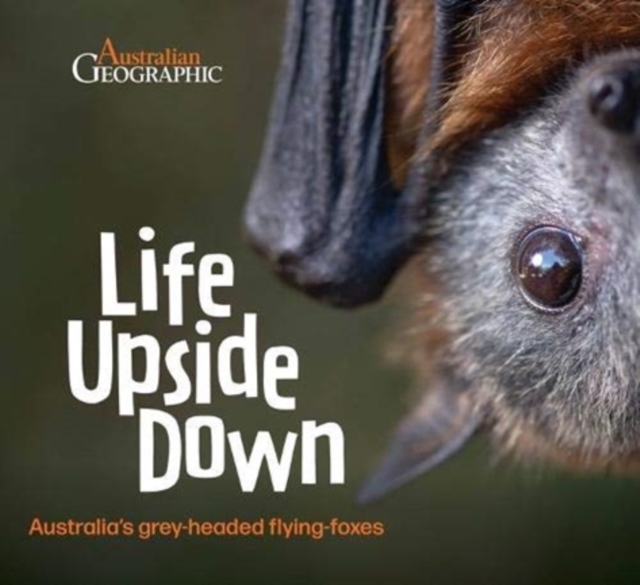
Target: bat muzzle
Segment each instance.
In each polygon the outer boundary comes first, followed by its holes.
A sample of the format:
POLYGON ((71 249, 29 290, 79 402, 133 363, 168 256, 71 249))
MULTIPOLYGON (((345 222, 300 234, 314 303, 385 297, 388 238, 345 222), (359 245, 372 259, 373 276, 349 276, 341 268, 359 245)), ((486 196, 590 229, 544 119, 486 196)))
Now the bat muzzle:
POLYGON ((587 94, 587 98, 590 111, 596 120, 604 127, 614 133, 631 137, 640 137, 640 60, 630 60, 615 64, 614 68, 596 75, 591 79, 587 94))

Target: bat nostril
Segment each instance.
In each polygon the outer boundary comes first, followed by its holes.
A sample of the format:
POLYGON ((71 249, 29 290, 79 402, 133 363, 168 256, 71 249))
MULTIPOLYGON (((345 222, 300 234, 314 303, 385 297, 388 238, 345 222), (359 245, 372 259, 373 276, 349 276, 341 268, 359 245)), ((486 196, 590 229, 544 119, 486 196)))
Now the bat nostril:
POLYGON ((593 83, 590 89, 590 106, 594 114, 609 113, 620 106, 624 98, 624 83, 618 76, 608 75, 596 79, 593 83))
POLYGON ((622 134, 631 134, 635 132, 637 124, 637 120, 640 115, 640 72, 625 69, 604 74, 593 79, 588 90, 588 105, 593 116, 604 126, 611 131, 622 134))

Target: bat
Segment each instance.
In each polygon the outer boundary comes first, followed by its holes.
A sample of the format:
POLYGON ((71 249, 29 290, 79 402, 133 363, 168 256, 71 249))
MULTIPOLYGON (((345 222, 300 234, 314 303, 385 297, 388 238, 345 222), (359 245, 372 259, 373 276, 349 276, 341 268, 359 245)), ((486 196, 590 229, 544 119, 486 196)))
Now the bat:
POLYGON ((406 353, 416 369, 421 398, 396 430, 387 454, 360 494, 363 502, 375 499, 445 461, 478 432, 487 433, 498 450, 528 461, 549 460, 577 469, 633 470, 640 448, 640 179, 640 0, 290 0, 281 66, 262 157, 245 210, 245 229, 251 243, 285 281, 324 302, 350 308, 377 301, 411 257, 420 272, 412 347, 406 353))

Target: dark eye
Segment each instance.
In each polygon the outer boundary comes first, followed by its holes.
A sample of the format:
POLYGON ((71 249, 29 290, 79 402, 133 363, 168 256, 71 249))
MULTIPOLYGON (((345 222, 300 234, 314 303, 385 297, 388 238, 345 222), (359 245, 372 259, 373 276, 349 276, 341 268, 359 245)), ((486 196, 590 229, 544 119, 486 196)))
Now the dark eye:
POLYGON ((523 238, 517 249, 514 268, 519 285, 526 299, 536 307, 548 310, 560 309, 568 305, 577 295, 581 287, 584 261, 584 254, 577 236, 570 231, 554 227, 545 226, 534 229, 523 238))

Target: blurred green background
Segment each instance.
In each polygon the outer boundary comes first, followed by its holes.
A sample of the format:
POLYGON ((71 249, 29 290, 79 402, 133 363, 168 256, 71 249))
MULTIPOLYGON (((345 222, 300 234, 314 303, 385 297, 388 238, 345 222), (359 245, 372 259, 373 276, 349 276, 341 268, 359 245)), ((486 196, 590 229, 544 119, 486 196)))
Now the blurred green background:
MULTIPOLYGON (((242 207, 258 159, 283 28, 284 2, 273 0, 118 0, 0 2, 2 238, 3 373, 1 443, 2 534, 0 540, 0 583, 5 584, 285 584, 329 585, 370 583, 499 584, 631 583, 640 580, 640 485, 632 480, 580 477, 495 464, 488 449, 478 441, 461 456, 380 503, 363 509, 354 504, 357 488, 375 462, 408 399, 409 376, 386 366, 381 357, 393 311, 389 304, 351 313, 321 307, 281 285, 243 242, 239 226, 242 207), (130 296, 138 289, 138 228, 153 225, 160 257, 177 241, 195 240, 197 255, 221 251, 234 256, 237 286, 223 297, 233 303, 234 318, 216 326, 215 338, 239 331, 242 312, 258 312, 260 345, 291 344, 301 355, 301 381, 291 385, 299 402, 296 413, 278 413, 248 401, 216 398, 209 412, 222 415, 229 430, 271 430, 278 439, 305 419, 341 422, 347 438, 347 483, 345 487, 299 486, 297 466, 286 494, 273 494, 264 478, 255 494, 242 494, 232 467, 222 479, 207 481, 183 478, 174 489, 158 494, 138 494, 138 422, 118 417, 114 399, 95 407, 81 404, 68 393, 66 365, 66 321, 79 318, 94 324, 99 317, 99 232, 117 232, 122 286, 130 296), (28 539, 30 518, 57 519, 129 518, 135 520, 217 520, 271 516, 327 521, 332 518, 384 520, 387 536, 379 539, 165 539, 142 542, 134 539, 28 539), (71 62, 80 52, 98 52, 106 35, 122 50, 173 46, 201 52, 206 62, 225 65, 223 85, 80 85, 71 76, 71 62)), ((117 323, 120 330, 152 333, 167 342, 184 337, 196 339, 191 327, 171 332, 164 312, 117 323)), ((188 291, 188 323, 196 322, 195 290, 188 291)), ((187 405, 171 411, 182 417, 207 412, 187 405)))

